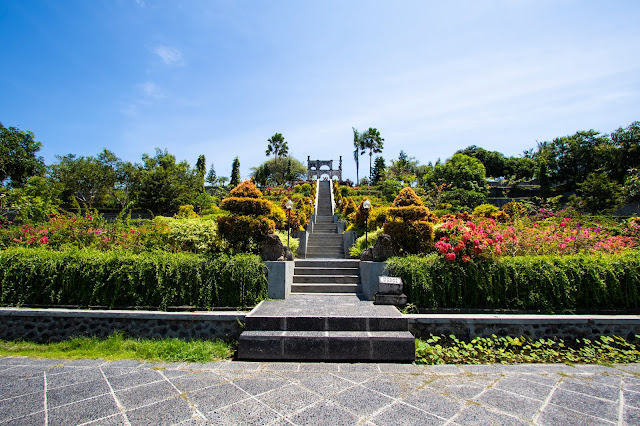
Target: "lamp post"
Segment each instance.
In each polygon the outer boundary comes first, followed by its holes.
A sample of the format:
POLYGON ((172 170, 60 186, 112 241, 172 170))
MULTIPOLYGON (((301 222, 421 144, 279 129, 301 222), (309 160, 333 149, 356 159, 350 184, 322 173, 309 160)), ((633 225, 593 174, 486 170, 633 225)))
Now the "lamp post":
POLYGON ((293 204, 292 200, 289 199, 286 203, 285 206, 288 211, 288 228, 287 243, 287 247, 289 247, 290 239, 290 218, 291 210, 293 206, 293 204))
POLYGON ((342 199, 339 199, 338 202, 338 210, 341 211, 342 211, 341 209, 342 199))
POLYGON ((365 244, 368 244, 368 221, 369 211, 371 207, 371 202, 367 199, 365 199, 363 203, 363 208, 365 209, 366 213, 365 229, 366 231, 365 244))

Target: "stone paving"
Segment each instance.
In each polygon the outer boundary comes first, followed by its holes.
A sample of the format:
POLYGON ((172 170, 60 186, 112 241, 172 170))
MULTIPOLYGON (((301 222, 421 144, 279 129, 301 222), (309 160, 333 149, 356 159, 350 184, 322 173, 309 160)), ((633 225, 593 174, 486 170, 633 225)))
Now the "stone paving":
POLYGON ((90 424, 98 425, 141 424, 158 425, 243 424, 300 425, 313 424, 332 425, 493 424, 508 425, 529 424, 554 425, 587 424, 640 424, 640 364, 607 367, 588 365, 540 365, 418 366, 410 364, 357 364, 222 362, 209 363, 153 364, 134 361, 62 360, 15 358, 0 358, 0 423, 21 425, 90 424))

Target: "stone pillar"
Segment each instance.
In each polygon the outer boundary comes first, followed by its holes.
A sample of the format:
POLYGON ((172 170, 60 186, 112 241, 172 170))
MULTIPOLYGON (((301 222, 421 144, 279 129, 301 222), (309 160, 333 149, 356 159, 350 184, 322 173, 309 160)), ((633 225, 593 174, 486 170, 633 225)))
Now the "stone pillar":
POLYGON ((386 262, 360 261, 360 275, 363 295, 366 300, 374 300, 375 296, 379 289, 379 277, 382 276, 385 271, 387 266, 386 262))
POLYGON ((286 299, 290 293, 293 280, 294 268, 295 262, 291 261, 264 261, 268 269, 268 297, 272 299, 286 299))

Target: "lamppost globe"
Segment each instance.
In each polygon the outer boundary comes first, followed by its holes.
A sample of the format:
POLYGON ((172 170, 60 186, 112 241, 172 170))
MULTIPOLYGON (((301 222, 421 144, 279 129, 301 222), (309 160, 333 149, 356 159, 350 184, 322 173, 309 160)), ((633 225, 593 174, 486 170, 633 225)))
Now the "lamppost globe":
POLYGON ((365 231, 365 245, 368 244, 368 221, 369 211, 371 207, 371 202, 367 199, 365 199, 363 203, 363 208, 364 208, 366 212, 365 231))

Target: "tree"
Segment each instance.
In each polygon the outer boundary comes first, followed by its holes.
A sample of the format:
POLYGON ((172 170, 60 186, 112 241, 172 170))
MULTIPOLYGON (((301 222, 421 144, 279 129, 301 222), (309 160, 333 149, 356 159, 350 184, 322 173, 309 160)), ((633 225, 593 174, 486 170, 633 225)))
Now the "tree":
POLYGON ((230 185, 235 188, 236 186, 240 184, 240 165, 239 158, 235 157, 232 164, 232 168, 230 180, 230 185))
POLYGON ((369 176, 371 176, 372 170, 372 153, 381 153, 383 148, 383 143, 384 139, 380 137, 380 132, 375 128, 370 127, 365 133, 361 135, 362 144, 360 154, 364 154, 367 149, 369 150, 370 162, 370 167, 369 176))
POLYGON ((214 164, 212 163, 206 177, 206 182, 207 182, 211 185, 215 185, 215 184, 217 181, 217 177, 216 172, 214 166, 214 164))
POLYGON ((433 168, 427 170, 424 176, 423 184, 429 189, 437 188, 441 185, 448 185, 446 191, 442 193, 442 201, 448 202, 461 208, 467 208, 472 209, 478 205, 485 202, 488 191, 488 186, 486 182, 486 174, 484 165, 478 159, 461 154, 454 154, 453 157, 446 161, 444 164, 437 162, 433 168))
MULTIPOLYGON (((275 160, 276 170, 278 170, 278 156, 288 155, 288 145, 281 133, 275 133, 268 141, 268 147, 266 151, 267 157, 273 153, 275 160)), ((279 182, 277 178, 277 173, 275 174, 277 184, 279 182)), ((284 174, 280 176, 284 179, 284 174)))
POLYGON ((356 166, 356 182, 359 182, 359 158, 360 152, 363 148, 362 141, 362 136, 356 129, 352 127, 354 140, 353 138, 354 151, 353 153, 356 166))
POLYGON ((373 185, 377 185, 381 183, 386 177, 386 166, 384 158, 378 155, 374 161, 374 166, 371 178, 371 182, 373 185))
POLYGON ((200 192, 204 192, 204 186, 206 170, 206 162, 205 155, 201 154, 198 158, 196 164, 196 170, 198 177, 198 183, 200 188, 200 192))
POLYGON ((397 160, 393 160, 388 170, 388 177, 395 180, 400 181, 406 184, 410 184, 416 180, 416 172, 419 166, 419 162, 413 157, 409 157, 405 152, 401 150, 397 160))
POLYGON ((576 197, 572 196, 573 202, 577 201, 578 206, 589 212, 598 214, 603 214, 612 212, 622 204, 622 187, 616 182, 612 180, 603 172, 597 173, 590 173, 585 181, 577 184, 576 197))
POLYGON ((281 161, 277 163, 277 166, 274 158, 267 160, 260 165, 251 169, 251 175, 258 184, 264 186, 277 184, 276 176, 284 176, 287 181, 292 181, 304 179, 307 173, 307 168, 298 160, 291 157, 287 157, 287 162, 281 161))
POLYGON ((45 169, 44 160, 40 157, 36 157, 36 153, 41 150, 42 144, 36 141, 33 133, 29 131, 22 131, 15 127, 4 127, 0 122, 0 184, 12 187, 19 187, 25 184, 29 177, 43 174, 45 169))

